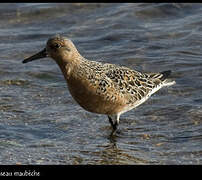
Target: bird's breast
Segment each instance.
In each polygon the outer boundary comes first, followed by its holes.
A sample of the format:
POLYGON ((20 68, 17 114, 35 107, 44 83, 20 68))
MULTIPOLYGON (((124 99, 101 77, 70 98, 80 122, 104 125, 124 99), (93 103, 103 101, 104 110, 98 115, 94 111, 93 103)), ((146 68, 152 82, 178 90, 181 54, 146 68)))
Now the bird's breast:
POLYGON ((122 106, 122 104, 120 103, 113 103, 112 101, 108 100, 106 100, 105 94, 98 94, 96 90, 97 90, 97 86, 92 85, 89 80, 84 78, 80 78, 70 77, 67 81, 68 88, 72 96, 78 104, 86 110, 92 112, 102 114, 116 114, 122 106))

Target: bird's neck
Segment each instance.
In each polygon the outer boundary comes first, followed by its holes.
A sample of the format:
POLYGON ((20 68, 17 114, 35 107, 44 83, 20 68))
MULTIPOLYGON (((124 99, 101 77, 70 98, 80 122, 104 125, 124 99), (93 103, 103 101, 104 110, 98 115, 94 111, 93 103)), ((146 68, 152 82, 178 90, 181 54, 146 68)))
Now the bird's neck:
POLYGON ((78 58, 71 60, 73 61, 68 62, 62 61, 57 61, 57 63, 61 70, 67 82, 68 82, 71 77, 75 75, 74 72, 77 71, 75 70, 79 68, 83 58, 81 57, 76 57, 78 58))

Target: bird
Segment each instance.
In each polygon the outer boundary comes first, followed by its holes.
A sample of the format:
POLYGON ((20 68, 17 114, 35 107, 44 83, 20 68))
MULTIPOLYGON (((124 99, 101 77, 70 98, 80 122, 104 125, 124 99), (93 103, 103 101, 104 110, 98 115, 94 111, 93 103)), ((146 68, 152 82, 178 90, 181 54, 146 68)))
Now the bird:
POLYGON ((67 83, 67 86, 72 97, 83 109, 90 112, 100 114, 107 115, 110 125, 111 123, 112 130, 111 135, 115 135, 118 128, 120 115, 135 108, 143 103, 153 94, 163 87, 174 85, 176 83, 174 80, 167 78, 171 75, 171 70, 156 73, 152 72, 140 72, 127 67, 109 63, 89 60, 82 56, 77 49, 72 41, 66 37, 60 35, 56 35, 49 38, 44 49, 41 51, 23 60, 22 63, 27 63, 39 59, 50 57, 56 62, 61 70, 67 83))

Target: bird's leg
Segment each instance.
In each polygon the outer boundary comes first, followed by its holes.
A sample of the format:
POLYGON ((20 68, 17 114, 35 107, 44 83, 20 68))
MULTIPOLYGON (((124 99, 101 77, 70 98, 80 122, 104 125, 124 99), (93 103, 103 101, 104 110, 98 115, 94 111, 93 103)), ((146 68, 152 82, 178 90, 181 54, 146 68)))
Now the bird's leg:
POLYGON ((110 115, 112 116, 108 116, 109 121, 113 129, 111 133, 111 135, 114 135, 116 132, 119 122, 119 116, 121 115, 110 115))
POLYGON ((109 121, 113 129, 114 129, 113 124, 114 124, 112 119, 109 115, 108 117, 109 121))

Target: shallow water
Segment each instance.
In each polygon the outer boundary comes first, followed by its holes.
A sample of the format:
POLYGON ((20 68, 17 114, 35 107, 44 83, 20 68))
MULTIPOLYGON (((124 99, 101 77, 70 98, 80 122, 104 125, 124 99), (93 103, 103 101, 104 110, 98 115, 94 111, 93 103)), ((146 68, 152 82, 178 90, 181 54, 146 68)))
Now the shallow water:
POLYGON ((202 164, 202 47, 202 4, 141 4, 79 4, 45 3, 47 4, 21 3, 15 4, 1 4, 0 9, 0 93, 0 164, 202 164), (171 87, 162 89, 150 98, 147 102, 135 109, 122 115, 120 122, 120 134, 112 138, 108 138, 111 130, 107 117, 87 112, 77 105, 68 92, 65 81, 60 70, 53 60, 47 59, 26 64, 21 64, 22 60, 44 48, 47 39, 56 34, 62 34, 72 39, 80 52, 84 57, 94 60, 103 61, 127 66, 134 69, 146 72, 156 72, 171 69, 173 73, 172 78, 176 80, 177 84, 171 87))

